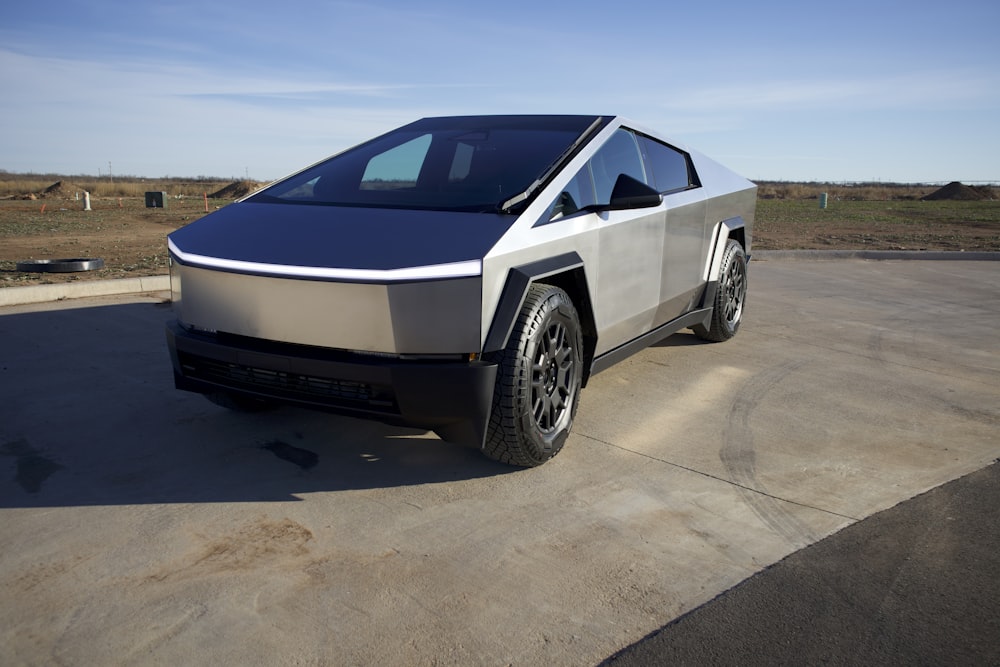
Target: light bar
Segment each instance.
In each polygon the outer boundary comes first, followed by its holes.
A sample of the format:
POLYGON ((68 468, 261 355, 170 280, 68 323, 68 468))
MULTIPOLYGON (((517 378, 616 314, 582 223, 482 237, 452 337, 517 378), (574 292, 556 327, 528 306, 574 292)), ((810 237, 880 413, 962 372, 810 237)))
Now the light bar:
POLYGON ((205 268, 280 277, 389 282, 468 277, 479 276, 482 272, 482 260, 473 260, 443 264, 383 270, 317 267, 271 264, 219 258, 182 252, 168 237, 168 250, 182 263, 205 268))

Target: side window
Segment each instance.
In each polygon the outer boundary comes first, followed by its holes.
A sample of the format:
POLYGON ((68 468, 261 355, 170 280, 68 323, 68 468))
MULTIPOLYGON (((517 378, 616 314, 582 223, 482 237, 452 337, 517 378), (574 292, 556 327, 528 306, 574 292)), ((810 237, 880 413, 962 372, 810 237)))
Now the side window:
POLYGON ((611 137, 595 154, 573 179, 553 204, 549 220, 554 220, 571 214, 590 204, 608 205, 610 201, 612 192, 619 175, 625 174, 643 183, 652 184, 652 179, 647 174, 638 142, 640 138, 629 130, 619 129, 611 137))
POLYGON ((572 214, 586 207, 596 203, 593 181, 591 174, 591 166, 589 161, 572 179, 550 208, 548 220, 552 221, 572 214))
POLYGON ((608 204, 616 181, 620 174, 626 174, 643 183, 648 183, 636 136, 630 131, 619 129, 598 151, 590 161, 596 192, 597 204, 608 204))
POLYGON ((689 168, 689 157, 684 153, 652 139, 647 137, 641 137, 656 189, 662 193, 686 189, 698 183, 693 173, 693 169, 689 168))

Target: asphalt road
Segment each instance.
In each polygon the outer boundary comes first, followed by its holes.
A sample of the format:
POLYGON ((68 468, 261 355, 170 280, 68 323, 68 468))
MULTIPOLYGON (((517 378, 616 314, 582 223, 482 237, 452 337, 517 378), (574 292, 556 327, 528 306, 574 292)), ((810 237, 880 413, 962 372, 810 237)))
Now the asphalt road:
POLYGON ((1000 455, 1000 304, 993 261, 753 261, 748 315, 736 340, 706 345, 684 332, 593 378, 584 392, 574 432, 560 457, 535 470, 513 470, 422 432, 287 408, 263 415, 235 415, 173 388, 161 328, 171 309, 155 297, 105 297, 0 309, 0 657, 3 664, 591 664, 672 657, 677 664, 845 661, 867 655, 906 658, 955 654, 972 662, 996 662, 996 613, 995 536, 996 466, 986 467, 1000 455), (936 634, 904 620, 913 608, 948 631, 936 634), (964 607, 933 592, 963 590, 964 607), (852 641, 873 653, 845 651, 852 641))
POLYGON ((742 666, 817 665, 928 665, 1000 665, 1000 468, 996 463, 872 516, 795 553, 606 660, 607 667, 738 665, 742 666))

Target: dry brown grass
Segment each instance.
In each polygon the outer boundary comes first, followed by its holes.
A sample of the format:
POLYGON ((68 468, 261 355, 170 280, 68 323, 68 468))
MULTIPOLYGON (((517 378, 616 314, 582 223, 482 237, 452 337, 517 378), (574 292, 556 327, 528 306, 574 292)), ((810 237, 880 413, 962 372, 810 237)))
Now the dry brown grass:
MULTIPOLYGON (((11 286, 166 274, 168 260, 166 235, 206 214, 206 203, 200 193, 195 196, 170 195, 165 208, 146 208, 143 197, 92 197, 92 211, 83 211, 82 202, 49 197, 38 201, 0 200, 0 288, 11 286), (77 274, 24 273, 16 271, 16 263, 24 259, 103 258, 105 269, 77 274)), ((873 191, 852 189, 840 198, 830 187, 829 207, 820 210, 812 190, 798 191, 802 199, 766 197, 758 201, 754 229, 754 249, 839 249, 1000 251, 1000 201, 921 201, 917 200, 861 201, 860 196, 873 196, 873 191)), ((233 199, 208 199, 207 208, 212 211, 230 204, 233 199)))
MULTIPOLYGON (((224 179, 202 176, 191 178, 143 178, 131 176, 99 177, 83 175, 35 174, 15 174, 0 170, 0 198, 18 198, 30 195, 40 197, 46 189, 58 182, 62 182, 65 190, 91 193, 91 197, 142 197, 147 191, 166 192, 171 197, 200 197, 207 193, 212 193, 239 179, 224 179)), ((811 183, 774 181, 758 181, 758 198, 763 199, 796 200, 817 199, 821 193, 826 193, 831 201, 886 201, 917 200, 939 189, 942 184, 857 183, 853 184, 811 183)), ((1000 199, 1000 187, 982 188, 993 191, 993 199, 1000 199)))
MULTIPOLYGON (((943 184, 908 184, 874 183, 842 184, 759 181, 758 186, 758 198, 763 199, 802 200, 817 199, 821 193, 827 193, 830 201, 910 201, 917 200, 940 189, 943 184)), ((1000 199, 1000 188, 987 186, 984 190, 993 191, 992 199, 1000 199)))
POLYGON ((92 197, 142 197, 146 191, 167 192, 169 196, 199 197, 206 193, 212 193, 231 183, 231 180, 203 177, 182 179, 176 178, 160 178, 154 179, 134 177, 96 177, 83 175, 33 174, 13 174, 0 171, 0 198, 42 197, 46 189, 58 182, 62 182, 64 191, 90 192, 92 197))

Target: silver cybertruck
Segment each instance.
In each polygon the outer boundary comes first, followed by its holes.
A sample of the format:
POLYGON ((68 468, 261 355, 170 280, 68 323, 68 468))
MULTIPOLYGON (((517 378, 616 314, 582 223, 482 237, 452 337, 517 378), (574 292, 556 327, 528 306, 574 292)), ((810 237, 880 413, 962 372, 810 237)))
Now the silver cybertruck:
POLYGON ((685 327, 707 341, 725 341, 737 333, 743 315, 757 186, 704 156, 622 118, 607 116, 471 116, 420 119, 305 169, 170 234, 171 291, 176 317, 166 328, 177 388, 205 394, 220 405, 245 411, 283 402, 433 430, 443 439, 479 448, 489 457, 518 466, 538 466, 559 452, 570 433, 581 390, 593 374, 685 327))

